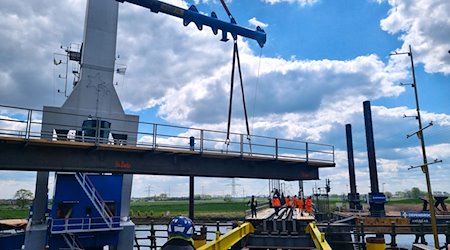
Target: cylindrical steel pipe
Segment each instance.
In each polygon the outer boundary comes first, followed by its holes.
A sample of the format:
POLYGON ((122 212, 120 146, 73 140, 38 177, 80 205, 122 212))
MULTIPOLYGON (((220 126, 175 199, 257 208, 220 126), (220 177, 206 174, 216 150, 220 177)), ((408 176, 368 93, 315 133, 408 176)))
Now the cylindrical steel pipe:
POLYGON ((354 157, 353 152, 352 133, 352 129, 351 124, 346 124, 346 130, 347 148, 347 152, 349 169, 350 187, 350 193, 356 193, 356 185, 355 172, 354 157))
POLYGON ((371 108, 370 101, 363 102, 364 111, 364 115, 366 135, 367 149, 370 178, 371 193, 379 193, 378 179, 376 162, 376 158, 374 140, 373 128, 372 123, 371 108))

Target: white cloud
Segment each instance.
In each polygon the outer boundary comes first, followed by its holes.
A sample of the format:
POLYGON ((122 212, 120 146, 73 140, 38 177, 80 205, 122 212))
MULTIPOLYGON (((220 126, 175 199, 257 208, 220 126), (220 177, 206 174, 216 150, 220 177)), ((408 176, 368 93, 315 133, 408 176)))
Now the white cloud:
MULTIPOLYGON (((360 103, 367 99, 377 99, 383 97, 398 96, 405 88, 393 84, 404 75, 390 74, 386 65, 373 55, 359 57, 352 60, 344 61, 320 60, 315 61, 287 60, 279 58, 262 58, 260 71, 258 76, 257 67, 260 59, 251 54, 241 53, 247 97, 256 95, 256 99, 248 99, 248 107, 257 106, 255 110, 249 110, 254 130, 261 133, 290 138, 299 138, 316 141, 321 139, 321 134, 331 131, 333 123, 343 124, 356 112, 360 111, 361 107, 360 103)), ((188 82, 182 87, 177 89, 171 89, 169 94, 165 96, 160 109, 160 115, 172 122, 188 124, 217 124, 223 130, 222 122, 226 120, 229 91, 229 85, 228 78, 230 74, 228 64, 217 70, 212 76, 199 80, 188 82)), ((234 111, 236 121, 232 124, 243 124, 242 105, 240 98, 241 93, 237 88, 234 93, 235 99, 234 111)), ((234 131, 244 131, 244 126, 233 127, 234 131)))
POLYGON ((287 3, 292 4, 298 4, 302 6, 312 5, 320 1, 318 0, 262 0, 263 2, 271 4, 287 3))
POLYGON ((427 72, 450 74, 450 56, 448 53, 450 46, 449 40, 450 34, 450 3, 448 0, 434 0, 436 1, 422 0, 413 1, 407 0, 390 0, 389 3, 392 6, 387 17, 381 21, 381 28, 391 34, 400 34, 400 38, 404 43, 399 51, 408 51, 411 44, 414 57, 416 63, 423 63, 427 72))
POLYGON ((256 27, 257 26, 258 26, 264 29, 265 28, 269 26, 269 25, 260 21, 255 18, 257 17, 254 17, 250 19, 249 22, 252 25, 256 27))

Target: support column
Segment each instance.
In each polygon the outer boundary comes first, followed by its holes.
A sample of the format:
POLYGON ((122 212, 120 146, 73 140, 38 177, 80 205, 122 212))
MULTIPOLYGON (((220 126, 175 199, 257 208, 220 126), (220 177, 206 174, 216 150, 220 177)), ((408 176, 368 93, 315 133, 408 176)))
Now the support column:
POLYGON ((194 194, 194 176, 192 175, 190 176, 189 177, 189 218, 192 220, 194 220, 194 194))
POLYGON ((35 197, 33 203, 33 213, 31 221, 28 226, 25 235, 24 250, 32 249, 45 249, 46 241, 47 227, 47 223, 45 214, 48 208, 48 184, 49 172, 40 171, 42 172, 37 172, 35 192, 35 197))

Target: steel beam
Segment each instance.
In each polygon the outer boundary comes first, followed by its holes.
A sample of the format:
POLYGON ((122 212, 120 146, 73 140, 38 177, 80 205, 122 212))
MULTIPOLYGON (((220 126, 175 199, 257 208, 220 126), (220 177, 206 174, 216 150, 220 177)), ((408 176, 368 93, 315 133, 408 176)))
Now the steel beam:
POLYGON ((186 151, 174 151, 143 148, 131 146, 122 146, 79 142, 51 141, 39 139, 31 140, 0 138, 0 170, 50 171, 69 172, 88 172, 134 174, 168 175, 185 176, 228 177, 295 180, 310 180, 319 178, 318 167, 335 167, 333 162, 293 161, 269 159, 258 157, 230 155, 224 154, 214 154, 186 151))

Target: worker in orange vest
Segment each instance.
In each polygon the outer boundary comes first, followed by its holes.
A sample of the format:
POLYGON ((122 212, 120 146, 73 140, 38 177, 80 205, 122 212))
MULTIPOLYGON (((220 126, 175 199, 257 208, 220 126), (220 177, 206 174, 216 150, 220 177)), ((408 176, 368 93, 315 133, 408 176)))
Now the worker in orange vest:
POLYGON ((294 195, 293 199, 292 197, 292 206, 295 208, 299 207, 298 206, 298 204, 297 195, 294 195))
POLYGON ((272 199, 272 206, 275 210, 276 215, 278 215, 278 212, 281 206, 281 203, 279 198, 275 196, 272 199))
POLYGON ((306 199, 305 204, 305 205, 307 213, 312 214, 312 208, 313 204, 311 196, 310 196, 306 199))
POLYGON ((304 202, 302 198, 299 198, 297 201, 297 206, 299 209, 300 214, 303 216, 304 206, 304 202))
POLYGON ((292 207, 290 196, 287 196, 285 199, 286 208, 287 207, 292 207))

